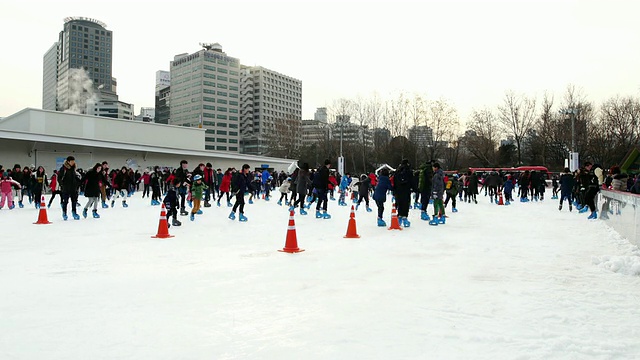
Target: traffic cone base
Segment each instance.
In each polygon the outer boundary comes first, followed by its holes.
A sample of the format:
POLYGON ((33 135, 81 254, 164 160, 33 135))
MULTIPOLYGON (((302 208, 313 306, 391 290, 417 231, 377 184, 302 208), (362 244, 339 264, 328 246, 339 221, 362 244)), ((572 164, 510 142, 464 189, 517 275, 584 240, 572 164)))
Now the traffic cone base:
POLYGON ((502 193, 500 193, 499 196, 499 200, 498 205, 504 205, 504 203, 502 193))
POLYGON ((400 226, 399 221, 397 216, 396 207, 395 203, 393 203, 392 209, 391 222, 391 226, 387 229, 390 230, 402 230, 402 228, 400 226))
POLYGON ((297 239, 295 226, 294 215, 294 210, 290 210, 290 216, 288 226, 286 239, 285 246, 282 250, 278 250, 279 252, 296 253, 305 251, 306 250, 298 248, 297 239))
POLYGON ((355 213, 354 206, 352 205, 350 217, 348 224, 347 232, 344 238, 360 238, 360 235, 357 234, 355 217, 355 213))
POLYGON ((46 197, 42 196, 40 206, 39 215, 37 220, 38 221, 33 224, 50 224, 52 223, 48 220, 47 211, 47 206, 45 202, 45 198, 46 197))
POLYGON ((168 224, 166 216, 166 211, 164 203, 162 203, 161 211, 160 216, 157 234, 154 236, 150 236, 153 238, 170 238, 175 236, 169 234, 168 229, 168 224))

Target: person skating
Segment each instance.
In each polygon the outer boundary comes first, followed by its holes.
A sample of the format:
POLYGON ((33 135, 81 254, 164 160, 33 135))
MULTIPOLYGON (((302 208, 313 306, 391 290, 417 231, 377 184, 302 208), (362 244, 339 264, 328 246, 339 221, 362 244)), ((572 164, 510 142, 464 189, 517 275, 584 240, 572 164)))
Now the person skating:
POLYGON ((307 189, 311 182, 309 175, 309 167, 308 163, 303 163, 298 170, 295 183, 296 185, 296 190, 298 194, 297 198, 293 204, 291 205, 290 210, 294 210, 300 203, 300 215, 307 215, 304 204, 305 198, 307 193, 307 189))
MULTIPOLYGON (((446 184, 445 188, 446 198, 443 207, 446 208, 450 199, 452 202, 452 207, 451 212, 457 212, 456 203, 456 199, 458 192, 458 181, 457 174, 453 174, 452 176, 447 178, 445 184, 446 184)), ((499 190, 494 189, 495 192, 499 190)), ((495 196, 498 198, 498 195, 495 196)))
POLYGON ((445 224, 445 209, 443 203, 443 197, 445 188, 444 177, 444 172, 440 169, 440 165, 436 161, 433 165, 434 176, 432 182, 432 196, 434 208, 434 212, 432 220, 428 223, 431 225, 445 224))
POLYGON ((85 190, 84 194, 88 199, 88 200, 84 207, 82 214, 85 219, 88 215, 88 209, 93 206, 92 214, 93 218, 101 218, 97 212, 97 208, 100 196, 101 196, 101 187, 100 182, 102 178, 101 172, 102 170, 102 163, 96 163, 93 168, 88 171, 87 172, 84 177, 83 182, 85 190))
POLYGON ((394 189, 394 195, 396 200, 397 208, 398 220, 400 224, 405 227, 409 227, 410 223, 408 219, 413 181, 413 171, 407 159, 403 159, 400 165, 396 170, 393 181, 394 189))
POLYGON ((44 190, 49 184, 47 174, 46 176, 45 170, 43 166, 39 166, 37 170, 33 173, 32 177, 33 177, 32 181, 33 185, 33 196, 36 209, 40 208, 41 201, 41 197, 44 190))
POLYGON ((58 181, 61 191, 61 204, 63 212, 63 220, 68 220, 67 211, 69 202, 71 199, 72 215, 75 220, 81 219, 76 210, 78 195, 78 188, 80 184, 80 176, 76 169, 75 157, 69 155, 58 172, 59 179, 58 181))
POLYGON ((289 205, 288 196, 288 192, 290 191, 291 183, 291 178, 287 178, 282 184, 279 188, 279 192, 281 193, 280 199, 278 200, 277 204, 281 206, 282 205, 282 201, 284 198, 286 206, 287 205, 289 205))
POLYGON ((249 190, 248 186, 249 182, 248 174, 250 167, 248 164, 244 164, 234 180, 233 188, 238 190, 235 192, 236 200, 228 219, 235 220, 236 216, 235 214, 238 209, 239 211, 239 222, 245 222, 249 220, 244 214, 244 204, 245 206, 244 197, 245 193, 249 190))
POLYGON ((203 194, 205 189, 208 189, 208 186, 203 183, 203 176, 197 173, 193 178, 193 183, 191 186, 191 197, 193 202, 193 206, 190 215, 190 220, 193 221, 195 220, 195 214, 201 214, 200 208, 200 204, 202 200, 203 194))
POLYGON ((111 207, 115 207, 115 202, 118 198, 122 197, 122 205, 124 208, 128 207, 126 202, 128 189, 129 189, 130 179, 126 166, 123 166, 119 172, 115 176, 113 184, 114 194, 113 192, 111 203, 111 207))
POLYGON ((330 160, 326 159, 324 162, 324 166, 320 167, 314 178, 314 186, 315 192, 318 198, 318 202, 316 206, 316 218, 330 219, 331 215, 327 213, 328 199, 327 195, 328 191, 329 181, 329 174, 330 160))
POLYGON ((369 194, 371 187, 371 181, 369 177, 365 174, 361 174, 360 179, 358 191, 359 194, 358 201, 355 208, 357 210, 363 199, 366 205, 366 211, 371 212, 372 210, 369 205, 369 194))
POLYGON ((430 220, 428 213, 428 206, 431 199, 432 184, 433 172, 432 163, 430 160, 423 165, 422 164, 418 178, 418 187, 420 191, 421 208, 421 220, 428 221, 430 220))
POLYGON ((386 167, 380 170, 379 176, 377 180, 377 184, 375 188, 373 198, 376 203, 378 211, 377 226, 386 226, 384 219, 383 221, 384 209, 384 204, 386 201, 386 196, 387 192, 393 190, 389 177, 389 171, 386 167))

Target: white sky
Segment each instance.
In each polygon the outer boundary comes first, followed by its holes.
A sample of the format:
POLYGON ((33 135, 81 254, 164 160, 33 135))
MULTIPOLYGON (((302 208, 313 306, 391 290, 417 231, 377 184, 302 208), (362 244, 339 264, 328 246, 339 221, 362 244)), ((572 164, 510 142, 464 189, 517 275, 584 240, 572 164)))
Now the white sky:
POLYGON ((384 97, 401 92, 425 94, 430 99, 445 98, 457 107, 463 121, 473 108, 500 105, 506 89, 540 98, 545 90, 555 95, 558 102, 569 84, 577 86, 589 100, 598 103, 617 94, 638 96, 640 92, 640 47, 638 43, 640 2, 631 0, 597 1, 556 0, 552 1, 464 1, 318 1, 314 2, 198 1, 48 1, 8 0, 0 4, 0 47, 2 51, 0 58, 3 85, 0 89, 0 116, 7 116, 27 107, 42 107, 42 56, 56 40, 66 16, 86 16, 105 22, 114 35, 113 74, 118 80, 118 93, 122 101, 133 103, 136 108, 154 106, 155 71, 167 69, 175 54, 199 51, 199 42, 219 42, 228 55, 239 58, 245 65, 260 65, 301 80, 303 84, 303 118, 312 118, 316 107, 329 106, 338 98, 370 97, 374 90, 384 97))

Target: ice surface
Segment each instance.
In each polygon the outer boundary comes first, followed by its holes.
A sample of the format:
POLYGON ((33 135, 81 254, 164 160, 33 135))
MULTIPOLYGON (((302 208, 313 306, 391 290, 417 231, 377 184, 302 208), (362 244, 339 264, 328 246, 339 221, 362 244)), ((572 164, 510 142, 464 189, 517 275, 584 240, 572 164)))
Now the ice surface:
MULTIPOLYGON (((533 202, 499 206, 480 195, 478 205, 458 202, 459 213, 450 214, 446 225, 430 226, 420 219, 419 210, 410 210, 411 227, 397 232, 376 226, 376 211, 367 213, 362 206, 356 215, 358 239, 344 239, 351 209, 329 202, 330 220, 295 214, 298 245, 307 251, 296 254, 278 252, 285 244, 289 214, 285 207, 262 200, 246 206, 247 223, 229 220, 227 206, 206 208, 193 222, 182 216, 183 226, 168 230, 175 238, 155 239, 160 211, 137 193, 128 200, 129 208, 98 209, 102 218, 61 221, 61 210, 55 205, 47 212, 51 225, 33 225, 39 213, 35 208, 0 210, 0 285, 0 359, 631 359, 640 357, 640 281, 637 250, 599 220, 587 221, 587 214, 559 212, 555 201, 533 202)), ((388 202, 385 220, 390 224, 390 206, 388 202)))

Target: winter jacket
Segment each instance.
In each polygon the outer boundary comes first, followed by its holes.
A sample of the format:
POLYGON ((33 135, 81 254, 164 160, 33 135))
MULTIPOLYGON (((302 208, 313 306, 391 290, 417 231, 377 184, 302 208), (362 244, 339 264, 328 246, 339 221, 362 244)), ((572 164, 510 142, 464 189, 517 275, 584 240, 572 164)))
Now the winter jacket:
POLYGON ((508 194, 512 193, 514 187, 513 180, 511 179, 506 179, 508 180, 504 182, 503 189, 505 194, 508 194))
POLYGON ((316 189, 325 191, 328 189, 329 181, 329 169, 325 166, 321 166, 314 177, 314 181, 313 184, 316 189))
POLYGON ((2 179, 0 181, 0 191, 5 194, 13 192, 12 191, 12 185, 17 187, 21 186, 19 182, 16 181, 9 177, 8 178, 2 179))
POLYGON ((340 182, 340 186, 339 187, 342 192, 346 191, 349 186, 351 182, 351 178, 350 177, 345 175, 346 176, 343 176, 340 182))
POLYGON ((282 193, 288 193, 290 189, 291 185, 291 182, 289 181, 284 181, 280 187, 279 186, 279 191, 282 193))
POLYGON ((208 189, 208 186, 202 182, 201 181, 199 185, 196 181, 191 186, 191 197, 194 198, 198 199, 202 199, 203 194, 205 189, 208 189))
POLYGON ((367 176, 363 181, 362 178, 358 184, 358 188, 359 194, 367 194, 369 191, 371 187, 371 182, 369 178, 367 176))
POLYGON ((374 191, 373 199, 377 201, 386 202, 386 195, 388 191, 393 190, 389 177, 385 175, 380 175, 378 178, 377 184, 374 191))
POLYGON ((100 181, 102 177, 100 173, 96 172, 95 169, 90 169, 85 175, 84 180, 85 188, 84 195, 89 198, 94 197, 99 197, 101 194, 100 185, 100 181))
POLYGON ((223 176, 220 185, 220 191, 224 193, 225 192, 229 192, 231 183, 232 175, 231 171, 227 171, 223 176))
POLYGON ((127 190, 129 185, 130 181, 129 175, 125 172, 119 171, 116 175, 114 181, 114 189, 123 190, 127 190))
POLYGON ((568 172, 569 173, 562 173, 559 180, 561 192, 563 193, 570 194, 572 191, 575 185, 575 179, 572 173, 568 172))
POLYGON ((444 177, 444 172, 440 169, 439 169, 434 172, 434 175, 432 181, 432 195, 435 200, 435 198, 439 199, 443 199, 444 192, 445 188, 444 177))
POLYGON ((60 188, 63 193, 71 194, 76 192, 80 184, 80 176, 76 170, 76 166, 71 166, 68 161, 65 160, 63 166, 59 169, 58 174, 58 180, 60 188))
POLYGON ((445 189, 447 195, 451 197, 453 197, 457 196, 459 190, 458 187, 458 179, 451 177, 450 176, 445 184, 449 184, 450 181, 450 185, 447 186, 450 187, 445 189))
POLYGON ((249 185, 250 181, 247 174, 243 174, 242 172, 238 172, 234 178, 233 180, 235 183, 233 187, 237 190, 239 194, 244 194, 249 191, 249 185))
POLYGON ((309 171, 307 170, 300 169, 297 176, 296 181, 296 189, 297 193, 306 193, 309 186, 311 182, 309 176, 309 171))
POLYGON ((611 183, 612 190, 622 191, 626 191, 626 186, 628 175, 626 174, 617 174, 613 176, 612 185, 611 183))

